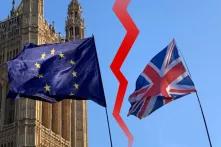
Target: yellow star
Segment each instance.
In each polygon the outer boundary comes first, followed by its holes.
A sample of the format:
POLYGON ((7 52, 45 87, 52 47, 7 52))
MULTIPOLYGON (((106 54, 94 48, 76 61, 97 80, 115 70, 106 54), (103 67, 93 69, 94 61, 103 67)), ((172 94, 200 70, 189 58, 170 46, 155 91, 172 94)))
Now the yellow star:
POLYGON ((55 54, 55 49, 54 48, 50 51, 52 56, 53 55, 55 54))
POLYGON ((51 87, 50 86, 46 84, 44 88, 46 92, 50 92, 51 88, 50 90, 51 87))
POLYGON ((45 59, 46 55, 44 52, 42 55, 41 53, 41 59, 45 59))
POLYGON ((74 93, 72 92, 71 91, 70 96, 74 96, 74 93))
POLYGON ((40 64, 36 62, 35 65, 36 68, 39 69, 41 68, 41 65, 40 64))
POLYGON ((39 74, 38 77, 39 78, 43 78, 43 74, 39 74))
POLYGON ((74 85, 75 89, 79 89, 79 85, 75 83, 74 85))
POLYGON ((70 64, 75 65, 76 63, 72 60, 71 59, 70 64))
POLYGON ((72 73, 73 77, 77 77, 77 72, 73 71, 72 73))
POLYGON ((59 54, 60 58, 64 58, 64 54, 62 53, 59 54))

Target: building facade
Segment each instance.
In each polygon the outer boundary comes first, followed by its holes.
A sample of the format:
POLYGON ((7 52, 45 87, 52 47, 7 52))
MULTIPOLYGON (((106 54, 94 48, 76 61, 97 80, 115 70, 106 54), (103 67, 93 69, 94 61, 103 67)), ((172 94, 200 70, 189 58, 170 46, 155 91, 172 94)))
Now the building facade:
POLYGON ((44 17, 44 0, 22 0, 18 7, 15 8, 15 2, 13 0, 12 5, 12 9, 9 16, 4 20, 0 21, 0 147, 88 147, 87 132, 87 106, 85 101, 64 100, 54 104, 23 98, 15 101, 7 98, 8 84, 5 78, 7 73, 5 66, 4 66, 7 61, 15 57, 21 50, 25 44, 30 43, 40 44, 61 42, 66 40, 79 39, 84 37, 84 22, 81 15, 81 6, 77 0, 72 0, 68 6, 66 24, 65 29, 66 33, 66 37, 62 38, 59 33, 56 33, 54 26, 46 21, 44 17))

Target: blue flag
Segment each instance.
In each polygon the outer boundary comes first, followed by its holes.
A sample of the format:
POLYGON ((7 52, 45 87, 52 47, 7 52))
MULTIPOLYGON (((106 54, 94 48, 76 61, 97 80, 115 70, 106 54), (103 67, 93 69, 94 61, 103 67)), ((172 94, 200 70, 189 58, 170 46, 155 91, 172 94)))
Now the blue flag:
POLYGON ((65 99, 88 100, 92 100, 102 106, 106 107, 105 97, 101 77, 95 44, 93 37, 85 39, 79 40, 63 43, 44 45, 39 46, 32 44, 25 46, 23 51, 14 59, 8 62, 8 74, 10 87, 8 96, 12 98, 24 97, 51 102, 59 101, 65 99))

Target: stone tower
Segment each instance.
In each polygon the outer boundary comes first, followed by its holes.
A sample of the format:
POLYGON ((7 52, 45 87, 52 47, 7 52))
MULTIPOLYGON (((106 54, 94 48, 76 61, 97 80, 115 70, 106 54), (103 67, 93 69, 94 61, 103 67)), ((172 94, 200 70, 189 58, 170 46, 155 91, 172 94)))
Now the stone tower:
MULTIPOLYGON (((65 100, 65 104, 63 105, 71 105, 72 118, 71 135, 72 139, 71 140, 71 144, 75 146, 73 147, 86 147, 87 145, 87 108, 86 101, 79 101, 69 100, 65 100), (81 139, 84 138, 84 140, 81 139)), ((66 37, 65 40, 68 41, 76 39, 80 39, 84 38, 84 22, 81 15, 82 11, 81 7, 78 1, 79 0, 71 0, 70 4, 68 6, 67 16, 65 29, 66 33, 66 37)))
MULTIPOLYGON (((67 100, 54 104, 47 103, 24 98, 15 101, 6 98, 8 87, 7 81, 0 76, 0 147, 25 147, 29 146, 38 147, 87 147, 87 109, 85 101, 77 101, 67 100)), ((15 8, 15 2, 13 0, 11 12, 7 19, 0 21, 0 73, 5 74, 6 70, 3 65, 18 54, 26 43, 32 43, 39 44, 60 42, 62 40, 59 34, 55 30, 54 26, 46 21, 44 17, 44 0, 22 0, 18 7, 15 8)), ((68 14, 65 27, 66 33, 66 40, 78 39, 84 37, 84 23, 81 14, 81 8, 79 2, 76 0, 72 0, 68 7, 68 14)))
POLYGON ((68 15, 67 17, 65 31, 66 29, 66 40, 80 39, 84 37, 84 22, 81 16, 82 10, 80 5, 79 4, 78 0, 72 0, 68 7, 68 15))

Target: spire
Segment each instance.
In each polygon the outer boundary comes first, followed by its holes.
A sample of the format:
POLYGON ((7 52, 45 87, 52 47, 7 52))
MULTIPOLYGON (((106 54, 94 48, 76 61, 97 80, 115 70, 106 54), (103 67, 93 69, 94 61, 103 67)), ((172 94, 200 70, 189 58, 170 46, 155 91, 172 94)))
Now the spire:
POLYGON ((13 0, 12 3, 11 17, 14 13, 15 9, 15 0, 13 0))
POLYGON ((12 10, 14 10, 15 2, 15 0, 13 0, 12 3, 12 10))
POLYGON ((80 5, 78 1, 79 0, 71 0, 71 1, 68 7, 69 7, 69 11, 74 11, 75 6, 76 7, 80 7, 80 5))
POLYGON ((68 6, 70 8, 68 9, 73 9, 74 7, 74 5, 79 5, 79 4, 78 0, 71 0, 68 6))
POLYGON ((77 3, 78 5, 78 0, 72 0, 73 3, 77 3))

